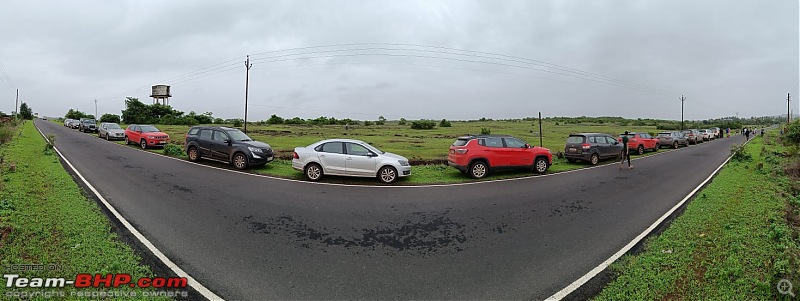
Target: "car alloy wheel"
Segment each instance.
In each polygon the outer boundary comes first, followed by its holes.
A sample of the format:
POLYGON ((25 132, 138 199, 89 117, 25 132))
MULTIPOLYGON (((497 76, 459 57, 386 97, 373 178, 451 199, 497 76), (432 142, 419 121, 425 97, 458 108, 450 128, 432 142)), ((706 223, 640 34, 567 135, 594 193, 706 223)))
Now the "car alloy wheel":
POLYGON ((130 144, 130 142, 127 136, 125 138, 125 144, 128 145, 130 144))
POLYGON ((674 142, 673 144, 673 148, 676 149, 680 148, 679 147, 678 142, 674 142))
POLYGON ((389 184, 389 183, 393 183, 397 178, 397 172, 393 167, 387 166, 383 166, 379 171, 379 178, 381 182, 389 184))
POLYGON ((638 145, 637 152, 639 155, 643 155, 644 153, 644 148, 641 144, 639 147, 638 145))
MULTIPOLYGON (((598 164, 599 160, 599 157, 596 153, 591 155, 590 161, 591 165, 595 165, 598 164)), ((538 170, 538 165, 537 168, 538 170)))
POLYGON ((197 149, 194 147, 190 147, 188 151, 188 154, 189 160, 193 162, 198 161, 199 158, 197 149))
MULTIPOLYGON (((535 171, 539 174, 543 174, 546 172, 548 165, 545 159, 541 158, 539 158, 535 160, 535 165, 534 163, 535 171)), ((593 158, 594 158, 598 155, 594 153, 593 158)), ((595 161, 598 159, 594 159, 595 161)))
POLYGON ((486 164, 482 162, 476 162, 471 165, 470 170, 470 175, 474 178, 479 179, 485 177, 487 173, 488 169, 486 164))
POLYGON ((143 149, 147 149, 147 145, 146 140, 142 139, 140 143, 141 148, 143 149))
POLYGON ((313 163, 308 165, 307 165, 305 169, 305 175, 308 180, 312 181, 316 181, 320 180, 323 174, 323 172, 321 168, 318 164, 313 163))
POLYGON ((241 170, 246 169, 248 165, 247 158, 244 154, 240 153, 238 153, 234 155, 233 159, 234 167, 241 170))

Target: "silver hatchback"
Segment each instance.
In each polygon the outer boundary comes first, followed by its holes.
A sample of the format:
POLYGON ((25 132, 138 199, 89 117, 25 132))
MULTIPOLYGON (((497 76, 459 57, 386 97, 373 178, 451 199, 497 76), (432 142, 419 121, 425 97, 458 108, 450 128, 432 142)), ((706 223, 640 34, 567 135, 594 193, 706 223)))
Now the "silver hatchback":
POLYGON ((123 140, 125 136, 125 130, 121 128, 118 124, 114 123, 101 123, 98 128, 98 137, 103 138, 107 140, 123 140))

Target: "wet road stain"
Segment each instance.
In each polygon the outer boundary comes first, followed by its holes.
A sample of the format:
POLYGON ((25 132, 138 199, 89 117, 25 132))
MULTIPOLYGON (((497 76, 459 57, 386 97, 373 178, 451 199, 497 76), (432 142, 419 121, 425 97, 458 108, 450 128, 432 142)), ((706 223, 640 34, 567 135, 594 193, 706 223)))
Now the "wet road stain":
POLYGON ((517 229, 511 228, 504 222, 491 224, 482 218, 474 218, 465 223, 451 219, 446 211, 437 213, 414 212, 401 221, 379 221, 377 226, 342 229, 325 227, 284 214, 263 220, 257 220, 252 216, 246 216, 242 218, 251 232, 286 238, 293 242, 298 247, 311 249, 318 248, 324 252, 331 247, 347 249, 355 253, 382 252, 388 255, 402 253, 423 256, 439 254, 454 254, 464 250, 468 242, 487 239, 491 234, 501 235, 517 229))
POLYGON ((550 208, 550 213, 547 217, 563 216, 567 216, 575 214, 582 211, 588 210, 591 203, 591 201, 585 201, 580 199, 571 201, 564 199, 561 204, 555 205, 550 208))

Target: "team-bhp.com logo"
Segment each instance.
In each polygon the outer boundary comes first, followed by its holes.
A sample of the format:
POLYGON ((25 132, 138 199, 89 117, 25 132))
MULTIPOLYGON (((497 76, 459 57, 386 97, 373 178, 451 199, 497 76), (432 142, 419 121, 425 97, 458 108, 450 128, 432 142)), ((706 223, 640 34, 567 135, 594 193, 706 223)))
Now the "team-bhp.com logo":
POLYGON ((21 277, 17 274, 4 274, 5 284, 6 288, 60 288, 69 285, 79 288, 87 288, 91 287, 96 288, 116 288, 125 286, 143 288, 187 288, 187 278, 183 277, 173 277, 169 278, 159 277, 150 278, 146 277, 133 280, 130 274, 108 274, 104 275, 98 274, 79 274, 73 279, 68 280, 65 278, 31 278, 21 277))

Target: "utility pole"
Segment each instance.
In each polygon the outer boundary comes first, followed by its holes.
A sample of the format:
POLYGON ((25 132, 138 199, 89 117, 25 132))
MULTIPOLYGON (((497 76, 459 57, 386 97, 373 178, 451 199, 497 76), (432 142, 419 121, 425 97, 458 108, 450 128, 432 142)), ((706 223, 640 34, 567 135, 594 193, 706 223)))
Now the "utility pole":
POLYGON ((94 99, 95 105, 95 119, 99 119, 98 116, 97 104, 97 100, 96 98, 94 99))
POLYGON ((790 97, 790 93, 787 93, 787 123, 791 123, 791 118, 790 103, 791 105, 790 97))
POLYGON ((685 130, 684 129, 684 103, 686 98, 682 95, 680 99, 681 101, 681 131, 685 130))
POLYGON ((542 125, 541 112, 538 113, 539 125, 539 133, 540 147, 543 147, 543 140, 542 125))
POLYGON ((19 113, 18 112, 19 94, 19 89, 16 89, 16 96, 15 105, 14 116, 15 118, 18 117, 19 113))
POLYGON ((246 72, 246 83, 245 100, 244 129, 244 133, 247 133, 247 114, 248 104, 249 80, 249 71, 252 66, 252 65, 249 61, 249 55, 247 55, 247 58, 245 62, 246 72))

